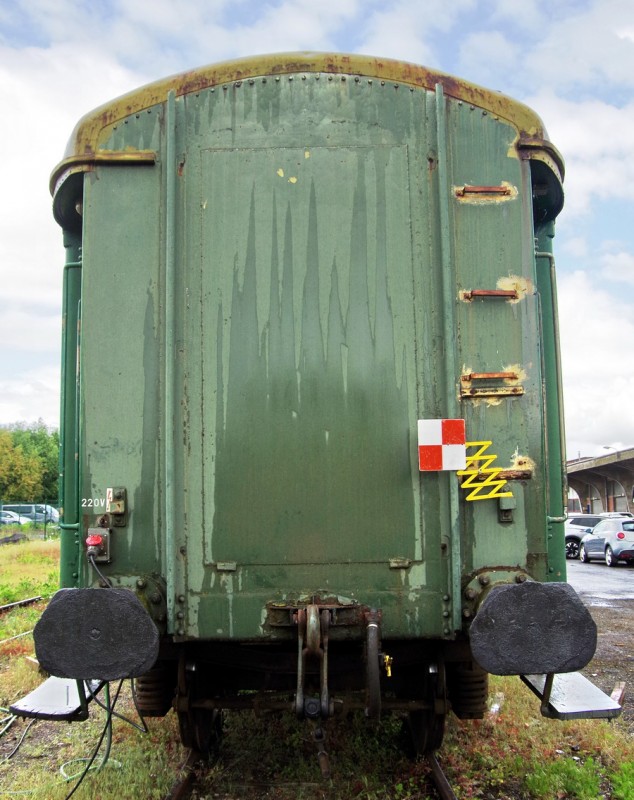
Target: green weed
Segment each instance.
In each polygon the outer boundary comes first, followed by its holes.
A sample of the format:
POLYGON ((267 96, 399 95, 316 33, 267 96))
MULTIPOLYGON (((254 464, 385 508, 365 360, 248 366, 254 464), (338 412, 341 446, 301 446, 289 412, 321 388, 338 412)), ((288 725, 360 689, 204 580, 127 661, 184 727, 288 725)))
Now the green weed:
POLYGON ((611 780, 613 791, 613 800, 632 800, 634 797, 634 761, 626 761, 619 765, 616 772, 611 776, 611 780))
POLYGON ((599 796, 601 780, 597 770, 597 765, 591 757, 583 763, 567 758, 563 758, 537 767, 526 776, 526 786, 533 796, 541 800, 550 800, 554 797, 573 797, 577 800, 595 800, 599 796))

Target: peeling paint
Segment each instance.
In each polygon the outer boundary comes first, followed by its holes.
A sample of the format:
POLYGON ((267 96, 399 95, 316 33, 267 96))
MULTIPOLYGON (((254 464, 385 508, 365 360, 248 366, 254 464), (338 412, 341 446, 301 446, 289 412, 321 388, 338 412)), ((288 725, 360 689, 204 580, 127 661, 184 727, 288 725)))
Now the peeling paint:
POLYGON ((534 460, 527 455, 523 454, 519 454, 517 449, 513 457, 510 468, 512 470, 517 470, 535 472, 537 466, 534 460))
POLYGON ((502 371, 517 376, 514 378, 505 378, 503 382, 505 385, 512 386, 516 386, 526 381, 528 376, 524 368, 519 364, 511 364, 504 367, 502 371))
POLYGON ((454 196, 460 204, 479 205, 483 205, 498 204, 514 200, 519 196, 518 188, 506 181, 502 181, 499 186, 479 186, 465 185, 452 187, 454 196))
POLYGON ((233 574, 222 574, 220 577, 220 582, 221 586, 225 591, 226 598, 228 603, 228 612, 229 636, 233 637, 234 633, 233 628, 234 623, 233 612, 234 589, 233 580, 233 574))
POLYGON ((527 296, 534 294, 534 286, 530 280, 521 276, 515 275, 510 275, 501 278, 497 281, 496 288, 509 291, 512 290, 516 291, 518 296, 517 299, 509 299, 508 303, 515 304, 522 300, 527 296))

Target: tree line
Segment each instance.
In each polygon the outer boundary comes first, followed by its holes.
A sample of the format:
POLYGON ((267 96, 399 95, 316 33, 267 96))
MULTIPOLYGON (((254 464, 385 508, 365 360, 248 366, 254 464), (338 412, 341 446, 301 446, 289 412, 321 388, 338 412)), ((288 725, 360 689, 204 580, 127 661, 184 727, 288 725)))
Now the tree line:
POLYGON ((53 505, 58 505, 59 447, 59 434, 57 430, 51 430, 40 420, 35 424, 18 423, 0 427, 0 503, 19 502, 44 502, 53 505))

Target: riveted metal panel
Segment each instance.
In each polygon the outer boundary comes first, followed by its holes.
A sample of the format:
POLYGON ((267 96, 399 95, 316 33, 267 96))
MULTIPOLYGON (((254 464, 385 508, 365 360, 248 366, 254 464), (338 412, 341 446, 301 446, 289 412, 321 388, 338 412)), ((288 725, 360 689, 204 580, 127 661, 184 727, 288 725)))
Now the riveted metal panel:
POLYGON ((157 198, 161 195, 160 172, 154 168, 121 167, 100 169, 90 176, 85 186, 83 211, 85 227, 83 245, 81 354, 80 509, 83 537, 107 511, 107 489, 118 485, 127 489, 129 511, 125 527, 114 529, 111 538, 112 569, 117 575, 135 577, 156 571, 161 562, 162 518, 162 475, 159 432, 161 427, 163 387, 161 355, 161 270, 162 266, 160 208, 157 198))
MULTIPOLYGON (((529 163, 517 154, 523 110, 505 115, 487 93, 485 108, 469 101, 475 94, 440 80, 445 91, 397 71, 334 71, 256 71, 247 79, 202 81, 197 87, 171 82, 167 113, 155 91, 150 107, 141 98, 128 117, 116 103, 109 117, 92 116, 81 137, 111 155, 86 163, 82 356, 82 493, 97 497, 111 485, 128 489, 128 526, 113 533, 113 563, 103 569, 125 585, 144 573, 166 578, 168 630, 182 637, 253 638, 274 635, 264 624, 270 603, 298 602, 317 596, 382 608, 386 636, 452 637, 461 626, 461 583, 502 566, 505 581, 517 566, 541 580, 547 573, 543 382, 529 163), (497 501, 467 502, 455 474, 418 474, 415 420, 464 416, 469 441, 489 440, 503 473, 514 483, 511 520, 500 524, 497 501), (522 392, 493 391, 468 394, 466 383, 481 375, 511 376, 522 392), (111 156, 117 153, 154 153, 129 165, 111 156)), ((92 511, 81 524, 95 525, 92 511)))

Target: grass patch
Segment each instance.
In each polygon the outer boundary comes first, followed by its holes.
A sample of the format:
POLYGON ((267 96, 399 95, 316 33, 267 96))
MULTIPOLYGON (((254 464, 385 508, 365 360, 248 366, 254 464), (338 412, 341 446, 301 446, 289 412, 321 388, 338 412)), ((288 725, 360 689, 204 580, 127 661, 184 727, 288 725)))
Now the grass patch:
MULTIPOLYGON (((632 800, 634 796, 634 741, 623 724, 588 720, 561 722, 545 720, 539 714, 539 702, 518 678, 491 678, 491 696, 500 708, 480 721, 460 721, 449 714, 445 742, 438 757, 459 800, 632 800)), ((225 732, 218 759, 205 776, 200 798, 267 800, 328 800, 355 798, 359 800, 430 800, 433 796, 426 762, 407 760, 402 750, 401 718, 386 715, 378 725, 370 725, 361 713, 329 722, 324 727, 333 778, 321 780, 312 725, 287 714, 231 713, 225 716, 225 732)), ((81 759, 90 756, 103 728, 106 713, 93 703, 89 721, 71 724, 37 721, 27 730, 30 722, 18 719, 0 738, 0 795, 29 790, 33 800, 62 800, 72 786, 59 771, 74 775, 82 769, 81 759), (23 744, 10 760, 5 760, 25 732, 23 744)), ((164 719, 148 720, 149 732, 145 735, 116 719, 109 764, 100 772, 92 772, 73 797, 106 800, 165 797, 186 755, 179 741, 177 716, 171 711, 164 719)), ((14 610, 0 616, 0 705, 6 708, 43 680, 33 662, 32 630, 46 602, 14 610)), ((41 540, 0 547, 0 604, 40 594, 49 597, 57 588, 58 542, 41 540)), ((136 720, 130 690, 126 685, 117 710, 136 720)))
POLYGON ((505 798, 523 800, 542 800, 611 798, 617 800, 634 797, 634 742, 618 720, 612 723, 596 720, 549 721, 540 716, 538 702, 530 690, 514 677, 491 677, 491 692, 504 699, 500 712, 488 715, 483 721, 467 722, 450 720, 443 750, 446 771, 459 798, 505 798))
POLYGON ((38 539, 14 544, 8 544, 0 546, 0 606, 39 595, 47 598, 56 591, 59 585, 59 558, 60 546, 59 539, 51 539, 43 540, 38 539))
POLYGON ((577 800, 595 800, 599 795, 601 784, 601 777, 594 761, 591 757, 585 762, 576 762, 565 758, 540 766, 536 766, 526 775, 526 787, 535 798, 547 800, 553 797, 573 797, 577 800))
POLYGON ((627 761, 619 765, 612 777, 613 796, 613 800, 629 800, 634 797, 634 761, 627 761))
MULTIPOLYGON (((632 800, 634 784, 634 744, 613 724, 594 721, 555 722, 541 719, 531 693, 515 678, 497 678, 492 681, 495 693, 506 697, 501 711, 481 721, 461 722, 450 716, 446 742, 438 756, 459 800, 595 800, 632 800)), ((249 796, 251 800, 323 800, 327 798, 358 798, 362 800, 429 800, 433 797, 426 763, 407 759, 402 755, 400 719, 390 715, 373 727, 359 713, 325 725, 333 777, 328 781, 321 780, 311 724, 295 720, 291 714, 227 713, 219 759, 207 772, 199 797, 235 800, 249 796)), ((164 720, 149 720, 150 731, 145 736, 116 719, 111 755, 112 763, 100 772, 91 773, 75 796, 82 799, 97 796, 102 800, 164 797, 184 759, 175 716, 171 711, 164 720)), ((34 798, 63 798, 69 789, 58 772, 62 766, 70 774, 82 766, 73 760, 90 755, 103 726, 105 713, 93 705, 89 722, 70 725, 38 721, 29 732, 15 759, 0 765, 0 792, 35 787, 34 798)), ((37 679, 32 670, 18 671, 14 662, 10 673, 15 684, 37 679)), ((7 744, 0 738, 0 757, 24 730, 26 723, 19 721, 7 744)), ((127 688, 120 711, 135 716, 127 688)), ((5 691, 0 691, 0 700, 5 704, 5 691)))
MULTIPOLYGON (((17 754, 9 762, 0 757, 0 795, 17 793, 38 800, 63 800, 85 767, 101 734, 106 716, 103 710, 92 704, 90 719, 86 722, 70 724, 36 721, 29 729, 17 754)), ((115 722, 110 757, 103 769, 91 771, 74 797, 87 799, 97 797, 101 800, 126 800, 130 798, 147 798, 151 800, 163 798, 175 780, 176 772, 184 757, 184 752, 178 743, 177 730, 173 714, 164 720, 149 720, 149 732, 143 735, 120 721, 115 722)), ((18 720, 8 734, 11 740, 3 748, 5 759, 10 745, 18 741, 29 725, 28 721, 18 720)), ((135 716, 130 694, 127 686, 117 707, 119 712, 135 716)), ((94 766, 100 766, 99 755, 94 766)), ((105 744, 99 754, 105 753, 105 744)))

